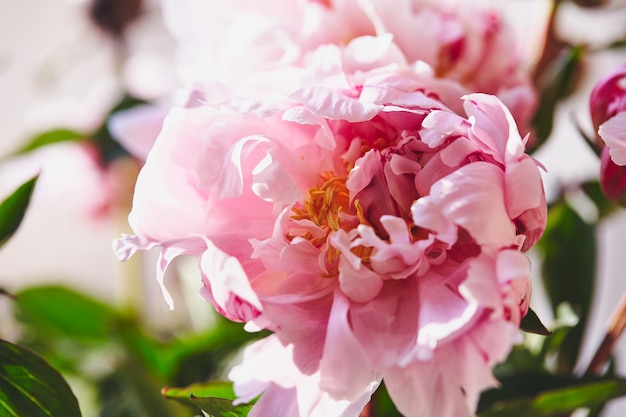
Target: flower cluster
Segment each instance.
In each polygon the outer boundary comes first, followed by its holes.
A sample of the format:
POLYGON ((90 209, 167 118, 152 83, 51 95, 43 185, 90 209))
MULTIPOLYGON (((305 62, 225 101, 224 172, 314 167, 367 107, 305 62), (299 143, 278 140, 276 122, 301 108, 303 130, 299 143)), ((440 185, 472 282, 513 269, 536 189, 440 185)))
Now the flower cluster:
MULTIPOLYGON (((495 59, 510 51, 509 38, 493 12, 471 19, 457 9, 443 9, 432 2, 400 0, 393 7, 382 1, 275 2, 277 12, 253 20, 263 33, 299 46, 292 60, 276 68, 245 67, 239 75, 249 80, 242 84, 225 84, 216 98, 215 90, 196 86, 196 99, 187 106, 171 108, 136 183, 133 208, 128 219, 136 235, 125 236, 115 243, 120 259, 127 259, 136 251, 161 247, 158 275, 161 283, 166 266, 179 254, 197 255, 203 282, 201 293, 225 318, 245 322, 248 330, 269 329, 273 334, 245 349, 243 362, 230 372, 240 403, 261 395, 250 416, 357 416, 383 379, 398 410, 407 416, 473 416, 481 390, 496 384, 490 369, 505 358, 516 338, 521 319, 529 307, 529 261, 523 253, 541 237, 546 221, 546 203, 537 162, 524 153, 527 135, 521 136, 517 125, 521 125, 505 103, 527 111, 535 98, 524 82, 515 78, 516 64, 495 59), (261 79, 243 72, 264 72, 261 79), (255 86, 249 81, 262 79, 262 86, 255 86)), ((275 54, 262 55, 265 64, 278 63, 275 54)))

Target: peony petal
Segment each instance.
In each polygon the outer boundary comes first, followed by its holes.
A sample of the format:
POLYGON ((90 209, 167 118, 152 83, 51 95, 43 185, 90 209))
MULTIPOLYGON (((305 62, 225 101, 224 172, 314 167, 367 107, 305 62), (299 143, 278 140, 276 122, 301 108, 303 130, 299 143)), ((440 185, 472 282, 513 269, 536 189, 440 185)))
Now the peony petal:
POLYGON ((113 137, 129 152, 135 157, 141 160, 145 160, 147 156, 162 128, 164 120, 167 114, 167 109, 152 105, 142 105, 118 112, 114 113, 108 121, 108 127, 113 137))
POLYGON ((598 133, 610 150, 611 159, 619 166, 623 166, 626 165, 626 111, 622 111, 609 119, 599 127, 598 133))
MULTIPOLYGON (((442 344, 461 333, 466 332, 471 328, 478 318, 481 311, 479 305, 471 300, 466 300, 450 285, 441 285, 445 282, 450 282, 455 276, 441 276, 431 270, 421 278, 419 289, 420 308, 419 315, 419 327, 415 354, 420 358, 426 359, 442 344)), ((465 274, 465 270, 459 270, 456 274, 465 274)))
POLYGON ((543 188, 541 176, 535 162, 530 158, 525 158, 518 163, 506 165, 505 177, 506 187, 505 189, 507 210, 511 219, 517 218, 524 212, 528 210, 537 208, 545 204, 545 194, 543 188))
POLYGON ((438 232, 446 232, 443 236, 447 238, 449 231, 449 222, 453 222, 468 231, 478 244, 499 247, 510 245, 515 237, 515 228, 507 212, 503 187, 503 180, 504 174, 497 166, 484 162, 476 162, 464 166, 451 174, 436 182, 431 188, 430 195, 418 200, 412 207, 413 220, 418 226, 438 232), (435 230, 429 221, 433 219, 438 219, 435 230))
POLYGON ((253 319, 260 314, 263 308, 256 294, 251 287, 246 274, 238 260, 219 249, 209 240, 205 238, 206 248, 200 259, 200 267, 204 284, 209 293, 205 293, 220 311, 223 315, 232 320, 245 322, 253 319))
POLYGON ((381 380, 370 368, 361 346, 351 330, 348 318, 350 303, 348 299, 339 292, 335 292, 332 309, 329 317, 323 356, 320 364, 321 378, 320 385, 321 389, 328 392, 332 398, 354 401, 375 381, 381 380))
POLYGON ((509 350, 515 335, 515 326, 503 321, 481 323, 463 337, 438 349, 429 361, 415 360, 405 368, 395 367, 384 373, 384 378, 389 394, 400 412, 407 416, 424 417, 436 416, 441 417, 474 417, 480 393, 484 389, 496 386, 498 382, 491 373, 491 366, 504 359, 509 350))
POLYGON ((348 236, 342 229, 329 236, 329 241, 331 245, 342 253, 339 263, 339 282, 342 292, 351 299, 356 302, 365 302, 369 301, 377 295, 382 287, 383 283, 381 277, 374 272, 363 266, 360 258, 351 252, 352 244, 348 236))
POLYGON ((332 120, 345 120, 351 122, 360 122, 370 120, 382 110, 382 106, 360 101, 327 87, 303 87, 291 94, 290 98, 296 102, 304 104, 313 114, 332 120))
POLYGON ((524 145, 518 130, 515 120, 509 111, 496 96, 479 93, 464 96, 464 107, 467 115, 475 120, 470 131, 474 134, 474 138, 484 144, 489 149, 496 151, 496 155, 500 156, 503 162, 519 158, 524 154, 524 145))

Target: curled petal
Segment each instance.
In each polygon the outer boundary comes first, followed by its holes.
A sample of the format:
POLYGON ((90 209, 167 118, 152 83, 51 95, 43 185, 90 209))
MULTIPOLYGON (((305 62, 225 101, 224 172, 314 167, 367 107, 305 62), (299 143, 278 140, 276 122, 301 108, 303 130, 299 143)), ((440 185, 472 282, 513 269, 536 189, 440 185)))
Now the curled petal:
POLYGON ((413 219, 416 225, 433 231, 441 236, 445 242, 451 242, 453 224, 462 227, 468 231, 478 244, 499 247, 506 246, 512 243, 515 237, 515 229, 507 212, 503 187, 503 173, 497 166, 482 162, 477 162, 462 167, 456 171, 433 184, 430 195, 417 200, 411 208, 413 219))
POLYGON ((524 145, 520 135, 515 121, 510 112, 499 99, 495 96, 479 93, 463 96, 465 100, 464 107, 467 114, 476 121, 470 130, 476 140, 483 143, 486 148, 494 151, 495 155, 500 157, 503 162, 520 158, 524 152, 524 145))
POLYGON ((381 277, 376 273, 363 266, 361 260, 358 256, 351 252, 352 242, 346 233, 342 229, 332 234, 329 238, 330 244, 341 252, 342 256, 339 262, 339 282, 341 290, 351 299, 357 302, 367 302, 376 296, 382 287, 383 283, 381 277))
POLYGON ((260 301, 250 285, 248 278, 237 258, 228 255, 216 247, 208 238, 206 242, 206 249, 202 254, 200 261, 200 268, 205 289, 202 293, 210 300, 222 314, 231 320, 244 322, 255 319, 263 309, 260 301))

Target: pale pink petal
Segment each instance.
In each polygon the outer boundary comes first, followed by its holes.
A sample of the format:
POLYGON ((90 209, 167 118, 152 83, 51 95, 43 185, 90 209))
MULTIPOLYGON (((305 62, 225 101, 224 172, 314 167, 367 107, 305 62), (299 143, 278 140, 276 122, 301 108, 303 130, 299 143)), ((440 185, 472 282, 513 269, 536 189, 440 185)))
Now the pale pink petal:
POLYGON ((459 286, 459 294, 468 301, 498 314, 501 312, 502 299, 499 286, 494 284, 498 281, 498 275, 496 261, 493 256, 486 254, 483 254, 470 261, 467 273, 467 277, 459 286))
POLYGON ((607 146, 609 146, 611 158, 617 165, 622 166, 626 165, 626 111, 622 111, 617 114, 600 125, 598 132, 600 136, 607 146))
POLYGON ((461 128, 467 125, 467 120, 456 114, 446 111, 440 110, 436 110, 429 113, 423 121, 422 126, 425 130, 425 132, 420 132, 421 137, 424 142, 432 148, 440 146, 446 139, 452 135, 460 135, 465 130, 461 128))
POLYGON ((381 171, 382 165, 380 154, 374 150, 370 150, 364 155, 356 161, 354 168, 351 170, 350 175, 346 183, 346 187, 350 190, 351 198, 367 187, 372 181, 375 175, 381 171))
POLYGON ((524 152, 524 146, 515 121, 510 112, 497 97, 485 94, 475 93, 463 97, 465 101, 464 106, 467 115, 475 119, 475 122, 471 130, 475 139, 483 143, 488 148, 496 151, 496 155, 500 156, 503 162, 508 161, 513 158, 518 158, 522 156, 524 152))
POLYGON ((225 253, 216 247, 208 238, 206 242, 206 249, 202 254, 200 261, 200 268, 205 287, 211 300, 221 313, 232 320, 245 322, 251 320, 260 314, 263 308, 256 294, 251 287, 247 276, 238 259, 225 253))
POLYGON ((505 179, 506 187, 505 191, 506 197, 506 203, 509 215, 513 219, 518 217, 527 210, 537 208, 544 204, 545 200, 541 177, 536 164, 531 158, 526 158, 518 163, 508 165, 505 172, 505 179))
POLYGON ((366 71, 374 67, 381 67, 394 64, 403 66, 407 65, 406 59, 400 49, 393 42, 393 36, 389 34, 378 36, 362 36, 351 40, 346 46, 343 52, 345 69, 351 72, 356 72, 361 70, 366 71))
POLYGON ((166 118, 163 129, 138 177, 133 200, 133 208, 129 216, 129 222, 134 230, 155 240, 168 240, 187 237, 191 233, 198 233, 201 225, 205 222, 206 201, 194 185, 194 177, 190 178, 189 165, 193 166, 201 149, 201 143, 191 143, 184 148, 179 147, 177 141, 178 136, 173 131, 179 129, 194 132, 190 127, 178 128, 186 114, 186 110, 174 108, 166 118), (172 156, 174 148, 179 150, 179 158, 187 162, 186 166, 180 165, 172 156))
POLYGON ((497 380, 491 375, 491 367, 496 363, 503 360, 515 335, 515 327, 503 321, 494 321, 478 325, 464 337, 441 347, 429 361, 415 360, 405 368, 394 368, 385 373, 384 379, 390 395, 398 409, 405 415, 420 417, 469 417, 474 416, 480 392, 487 388, 497 386, 497 380))
POLYGON ((234 389, 238 398, 236 403, 245 403, 254 399, 273 382, 285 388, 290 388, 295 386, 297 376, 294 372, 293 366, 289 360, 292 355, 293 346, 283 346, 276 336, 269 336, 252 344, 244 349, 242 363, 232 368, 227 377, 234 382, 234 389))
POLYGON ((304 87, 291 94, 290 98, 296 102, 305 104, 309 110, 316 115, 324 117, 331 120, 345 120, 351 122, 357 122, 369 120, 379 113, 383 106, 359 101, 357 98, 349 97, 330 88, 324 87, 304 87))
MULTIPOLYGON (((478 319, 481 311, 479 305, 471 300, 466 300, 451 286, 442 284, 455 278, 452 276, 441 276, 431 270, 421 278, 421 283, 419 293, 421 307, 419 314, 419 327, 415 354, 421 359, 428 360, 439 346, 462 332, 467 332, 478 319)), ((456 273, 464 274, 464 270, 460 270, 456 273)))
POLYGON ((512 243, 515 236, 515 230, 507 212, 502 184, 504 174, 497 166, 484 162, 477 162, 462 167, 456 171, 440 180, 431 187, 430 195, 419 200, 412 206, 413 219, 416 225, 432 230, 428 220, 433 219, 445 219, 445 227, 435 231, 446 231, 451 220, 457 225, 466 229, 476 240, 480 245, 506 246, 512 243))
POLYGON ((149 152, 161 130, 165 118, 169 110, 153 105, 139 106, 113 114, 109 120, 108 127, 114 138, 130 153, 135 157, 141 160, 145 160, 149 152))
POLYGON ((369 301, 377 295, 382 287, 383 283, 381 277, 376 273, 363 266, 360 258, 351 252, 351 242, 346 233, 341 230, 332 234, 329 239, 330 244, 341 252, 342 256, 339 262, 339 282, 342 292, 351 299, 356 302, 365 302, 369 301))
POLYGON ((309 375, 303 374, 293 366, 291 359, 293 354, 291 346, 282 345, 274 335, 253 344, 245 349, 242 363, 231 369, 228 378, 234 381, 234 388, 238 398, 235 404, 249 402, 264 391, 264 393, 251 412, 251 416, 264 416, 273 415, 321 417, 357 417, 378 386, 379 380, 373 381, 364 388, 353 401, 332 399, 330 395, 320 388, 320 372, 309 375))
POLYGON ((334 398, 355 401, 373 382, 381 380, 379 376, 370 368, 365 355, 361 346, 353 334, 348 320, 349 300, 339 292, 335 292, 333 306, 329 317, 323 356, 320 364, 321 378, 320 387, 334 398))

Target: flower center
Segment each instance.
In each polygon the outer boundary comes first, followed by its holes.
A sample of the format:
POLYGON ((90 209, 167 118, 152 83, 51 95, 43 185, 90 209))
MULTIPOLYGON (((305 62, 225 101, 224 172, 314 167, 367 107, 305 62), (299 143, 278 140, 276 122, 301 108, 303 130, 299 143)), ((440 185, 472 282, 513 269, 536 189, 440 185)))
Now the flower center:
POLYGON ((310 188, 304 202, 295 205, 291 210, 295 213, 290 217, 295 220, 309 220, 326 232, 326 236, 331 232, 341 229, 348 230, 352 228, 359 223, 367 223, 358 200, 351 204, 349 194, 346 185, 346 180, 338 177, 331 173, 325 173, 321 177, 324 182, 320 187, 310 188))

